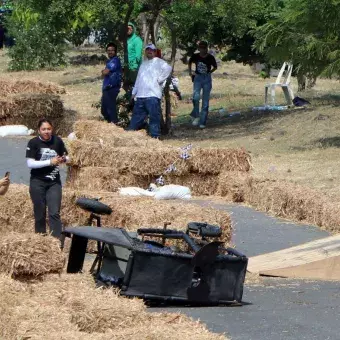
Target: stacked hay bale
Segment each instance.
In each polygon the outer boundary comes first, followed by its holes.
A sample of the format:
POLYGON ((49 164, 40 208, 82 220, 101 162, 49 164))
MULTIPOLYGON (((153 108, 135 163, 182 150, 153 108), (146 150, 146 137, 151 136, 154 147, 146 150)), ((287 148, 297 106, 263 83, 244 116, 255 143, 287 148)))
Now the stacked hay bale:
MULTIPOLYGON (((226 148, 214 149, 193 148, 190 152, 190 159, 180 159, 181 149, 168 146, 157 140, 152 139, 141 132, 127 132, 116 126, 94 121, 77 121, 74 127, 77 140, 70 142, 69 149, 72 162, 68 176, 68 187, 75 189, 117 191, 119 187, 134 186, 146 188, 160 176, 163 176, 167 184, 177 184, 190 187, 194 195, 207 195, 222 194, 232 199, 237 196, 234 192, 242 176, 245 182, 251 166, 249 153, 242 149, 230 149, 226 148), (176 171, 165 174, 165 170, 175 162, 176 171)), ((239 201, 243 195, 239 194, 237 200, 239 201)))
POLYGON ((56 133, 64 136, 71 132, 73 122, 75 121, 75 113, 64 110, 63 104, 58 94, 62 94, 66 91, 58 86, 51 84, 45 84, 38 82, 25 80, 13 82, 0 80, 0 91, 1 95, 0 104, 0 125, 20 124, 25 125, 31 129, 36 129, 37 119, 44 117, 50 119, 54 122, 56 133), (67 122, 65 119, 67 114, 67 122))
MULTIPOLYGON (((76 225, 75 226, 87 225, 88 213, 76 206, 75 201, 80 197, 85 196, 91 198, 96 198, 100 197, 102 202, 109 205, 114 212, 108 216, 103 216, 102 220, 102 224, 107 227, 123 227, 130 231, 135 231, 141 227, 157 227, 162 228, 165 222, 170 222, 173 228, 184 230, 189 222, 196 221, 200 221, 220 225, 223 231, 221 239, 225 242, 230 242, 231 236, 231 220, 227 213, 207 207, 203 208, 195 205, 184 205, 177 201, 157 201, 149 198, 141 197, 124 197, 120 196, 116 193, 87 191, 77 191, 70 189, 64 189, 61 213, 63 224, 66 226, 76 225)), ((0 204, 2 208, 0 212, 0 236, 10 232, 19 233, 26 233, 34 231, 33 207, 30 200, 28 187, 24 185, 11 185, 11 186, 6 196, 0 196, 0 204)))

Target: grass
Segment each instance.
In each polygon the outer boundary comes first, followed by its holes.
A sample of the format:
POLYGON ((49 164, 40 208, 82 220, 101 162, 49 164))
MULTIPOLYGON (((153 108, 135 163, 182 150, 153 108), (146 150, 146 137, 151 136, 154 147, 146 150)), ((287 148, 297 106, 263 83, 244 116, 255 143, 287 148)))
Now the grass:
MULTIPOLYGON (((191 126, 189 116, 192 106, 191 101, 192 85, 191 80, 186 71, 186 66, 178 62, 175 71, 180 80, 180 88, 184 97, 176 111, 177 116, 174 120, 174 134, 165 141, 175 145, 192 142, 197 146, 215 146, 244 147, 252 153, 255 175, 279 179, 284 179, 318 189, 338 199, 340 195, 339 185, 340 181, 340 170, 338 158, 340 143, 340 84, 337 80, 319 79, 314 89, 298 94, 308 100, 313 104, 310 108, 267 113, 253 113, 251 107, 263 105, 264 97, 264 85, 276 79, 263 80, 247 66, 230 62, 222 64, 214 75, 212 97, 210 104, 211 111, 207 128, 202 131, 191 126), (232 118, 227 115, 232 112, 241 112, 232 118), (224 108, 228 111, 223 114, 218 113, 220 108, 224 108)), ((31 79, 54 82, 65 87, 68 92, 62 96, 66 107, 74 108, 84 117, 100 116, 100 112, 90 105, 99 100, 101 93, 101 81, 99 77, 103 65, 91 66, 70 66, 57 70, 45 70, 30 72, 7 72, 8 58, 5 51, 0 51, 0 71, 4 79, 31 79)), ((103 54, 102 50, 91 49, 83 51, 71 51, 71 55, 83 53, 94 53, 103 54)), ((293 78, 292 89, 297 90, 297 82, 293 78)), ((283 102, 283 97, 278 91, 278 102, 283 102)))

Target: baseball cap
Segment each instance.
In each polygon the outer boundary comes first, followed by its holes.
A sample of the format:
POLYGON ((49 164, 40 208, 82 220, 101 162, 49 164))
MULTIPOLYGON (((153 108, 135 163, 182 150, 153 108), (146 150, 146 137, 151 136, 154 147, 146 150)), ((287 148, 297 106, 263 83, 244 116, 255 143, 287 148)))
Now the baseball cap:
POLYGON ((145 50, 148 49, 157 50, 156 46, 153 44, 148 44, 145 46, 145 50))

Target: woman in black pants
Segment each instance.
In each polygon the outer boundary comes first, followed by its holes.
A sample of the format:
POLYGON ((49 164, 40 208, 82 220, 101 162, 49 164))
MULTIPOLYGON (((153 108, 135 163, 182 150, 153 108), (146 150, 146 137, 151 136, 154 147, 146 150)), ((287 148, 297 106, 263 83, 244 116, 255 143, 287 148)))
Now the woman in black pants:
POLYGON ((59 238, 61 234, 62 228, 60 217, 60 213, 62 194, 62 190, 59 169, 59 165, 66 163, 68 159, 67 155, 67 151, 61 138, 53 135, 53 127, 51 122, 47 119, 41 119, 38 124, 38 131, 39 135, 29 141, 26 152, 27 164, 31 170, 30 187, 30 195, 34 206, 35 228, 36 233, 46 234, 46 206, 48 209, 49 225, 52 236, 59 238))

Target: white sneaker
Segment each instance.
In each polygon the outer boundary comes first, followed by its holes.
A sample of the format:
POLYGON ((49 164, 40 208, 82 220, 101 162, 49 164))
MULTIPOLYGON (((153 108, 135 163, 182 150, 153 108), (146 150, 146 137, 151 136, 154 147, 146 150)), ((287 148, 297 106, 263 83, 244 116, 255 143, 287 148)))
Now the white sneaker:
POLYGON ((207 126, 203 125, 198 126, 202 129, 206 129, 204 128, 207 126))
POLYGON ((193 118, 192 125, 194 126, 198 126, 200 118, 195 118, 194 120, 193 118))

